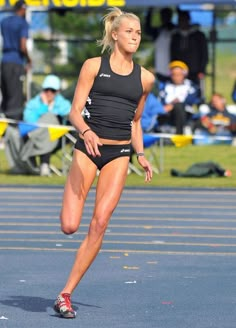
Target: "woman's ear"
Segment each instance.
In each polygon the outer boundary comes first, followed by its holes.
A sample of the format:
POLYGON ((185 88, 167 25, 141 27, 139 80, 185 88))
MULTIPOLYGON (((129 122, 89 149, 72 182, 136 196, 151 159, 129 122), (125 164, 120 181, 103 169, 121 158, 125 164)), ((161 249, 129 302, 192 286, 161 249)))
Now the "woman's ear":
POLYGON ((117 34, 114 30, 112 33, 112 37, 114 41, 117 41, 117 34))

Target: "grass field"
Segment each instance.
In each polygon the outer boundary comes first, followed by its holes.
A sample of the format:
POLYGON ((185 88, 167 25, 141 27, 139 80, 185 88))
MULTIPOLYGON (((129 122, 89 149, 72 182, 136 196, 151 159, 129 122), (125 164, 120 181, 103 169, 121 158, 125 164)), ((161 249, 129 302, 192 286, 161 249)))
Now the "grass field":
MULTIPOLYGON (((148 186, 173 187, 183 187, 236 188, 236 148, 228 145, 222 145, 198 146, 191 145, 180 148, 172 146, 165 146, 163 159, 164 161, 164 171, 159 174, 155 174, 152 181, 148 186), (173 168, 185 171, 191 164, 198 162, 204 162, 207 161, 213 161, 219 164, 223 167, 232 171, 232 177, 222 178, 175 178, 170 176, 170 169, 173 168)), ((236 78, 235 56, 234 49, 226 49, 224 44, 217 48, 216 65, 216 82, 215 89, 226 97, 228 103, 232 103, 231 94, 234 81, 236 78)), ((8 167, 4 152, 3 150, 0 150, 0 184, 17 184, 26 185, 30 184, 39 185, 63 185, 65 182, 65 176, 59 177, 55 175, 49 178, 45 177, 29 176, 21 176, 11 175, 7 173, 8 167)), ((145 186, 144 178, 133 173, 127 176, 127 186, 145 186)), ((206 77, 206 97, 208 101, 211 94, 211 77, 206 77)), ((60 156, 53 156, 52 161, 59 169, 61 166, 60 156)), ((159 157, 159 148, 156 147, 157 157, 159 157)))
MULTIPOLYGON (((163 156, 164 168, 163 172, 154 175, 152 182, 146 185, 144 181, 144 176, 139 176, 134 173, 128 174, 126 186, 131 186, 168 187, 193 187, 224 188, 236 188, 236 148, 228 145, 219 145, 199 146, 189 145, 184 147, 178 148, 174 146, 164 146, 163 151, 164 155, 163 156), (184 171, 191 165, 197 162, 204 162, 207 161, 214 161, 224 168, 232 171, 232 177, 191 178, 186 178, 172 177, 170 174, 170 169, 173 168, 184 171)), ((50 177, 28 176, 14 175, 8 174, 8 166, 3 149, 0 152, 0 184, 6 184, 11 185, 15 184, 26 185, 30 184, 39 185, 63 185, 65 182, 65 176, 61 177, 55 175, 55 174, 50 177)), ((51 162, 59 168, 61 167, 61 160, 59 154, 53 157, 51 162)), ((159 146, 156 146, 157 157, 159 160, 159 146)), ((150 153, 146 150, 147 158, 150 153)))

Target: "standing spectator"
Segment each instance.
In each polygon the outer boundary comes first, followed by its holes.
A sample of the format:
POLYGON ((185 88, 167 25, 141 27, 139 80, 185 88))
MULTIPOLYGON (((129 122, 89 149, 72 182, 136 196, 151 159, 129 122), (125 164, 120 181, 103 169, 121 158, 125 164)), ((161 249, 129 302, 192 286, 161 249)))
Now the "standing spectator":
POLYGON ((24 65, 26 60, 27 63, 26 70, 31 66, 31 60, 28 53, 26 44, 28 36, 29 28, 28 24, 25 19, 26 9, 26 3, 22 0, 16 2, 14 8, 15 14, 2 20, 1 25, 1 30, 3 41, 3 50, 1 66, 1 83, 2 99, 1 110, 4 115, 8 118, 19 120, 22 118, 22 113, 24 101, 23 85, 25 74, 25 69, 24 65))
POLYGON ((184 62, 180 61, 174 61, 169 64, 170 74, 170 80, 162 84, 160 90, 160 98, 163 105, 167 113, 165 116, 161 116, 164 118, 164 122, 161 123, 168 123, 176 128, 176 134, 184 134, 184 128, 188 122, 191 118, 194 112, 193 105, 195 104, 199 104, 200 100, 200 91, 199 87, 186 77, 188 74, 188 66, 184 62))
POLYGON ((200 81, 204 78, 206 72, 206 68, 208 61, 208 52, 207 41, 205 36, 203 32, 199 30, 199 25, 190 25, 190 16, 188 11, 178 11, 178 25, 177 29, 173 32, 172 36, 171 45, 171 60, 178 60, 182 61, 188 65, 189 69, 188 78, 194 82, 200 85, 200 81))
POLYGON ((155 53, 154 51, 155 69, 156 76, 159 81, 166 81, 169 76, 169 70, 168 66, 170 61, 170 50, 171 34, 175 26, 172 22, 172 15, 173 13, 171 8, 166 7, 160 10, 160 15, 161 25, 158 27, 153 27, 151 23, 152 22, 153 8, 149 8, 146 18, 145 23, 145 31, 152 39, 155 43, 155 53))

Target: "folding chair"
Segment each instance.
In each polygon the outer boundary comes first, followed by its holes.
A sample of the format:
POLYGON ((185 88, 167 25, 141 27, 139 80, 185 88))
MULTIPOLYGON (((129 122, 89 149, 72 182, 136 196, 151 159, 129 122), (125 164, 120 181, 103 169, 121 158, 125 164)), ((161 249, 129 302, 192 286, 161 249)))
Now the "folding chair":
POLYGON ((150 151, 149 160, 153 165, 152 167, 153 171, 154 172, 158 174, 162 171, 162 159, 163 161, 162 154, 162 149, 163 147, 160 136, 155 134, 151 134, 145 133, 143 134, 143 138, 144 150, 147 149, 151 150, 150 151), (158 161, 157 153, 157 149, 158 141, 160 141, 160 158, 158 161))
MULTIPOLYGON (((163 145, 162 147, 161 139, 159 135, 158 136, 154 134, 144 134, 143 136, 144 150, 150 148, 150 152, 149 161, 153 164, 152 167, 153 171, 157 174, 159 174, 162 169, 162 151, 163 145), (159 139, 160 141, 160 158, 158 161, 157 154, 157 146, 159 139), (159 165, 159 170, 158 168, 159 165)), ((66 147, 67 141, 71 142, 74 147, 74 145, 76 141, 76 138, 70 133, 66 133, 62 138, 62 174, 65 175, 67 174, 68 168, 72 160, 72 155, 66 149, 66 147)), ((142 171, 135 166, 134 164, 130 163, 129 164, 129 169, 134 172, 139 176, 143 175, 142 171)), ((53 170, 55 173, 59 175, 55 170, 53 170)))
MULTIPOLYGON (((69 132, 67 133, 61 137, 57 148, 56 148, 54 152, 57 156, 58 158, 60 155, 61 163, 61 167, 59 170, 55 165, 51 164, 50 163, 50 168, 52 172, 59 176, 63 176, 67 175, 70 164, 72 160, 72 153, 74 145, 76 141, 76 139, 73 134, 73 133, 69 132), (67 145, 70 144, 69 148, 67 145), (60 151, 59 153, 58 155, 58 151, 60 151)), ((63 117, 59 117, 61 125, 72 127, 69 122, 67 116, 63 117)), ((73 131, 73 129, 70 130, 73 131)))

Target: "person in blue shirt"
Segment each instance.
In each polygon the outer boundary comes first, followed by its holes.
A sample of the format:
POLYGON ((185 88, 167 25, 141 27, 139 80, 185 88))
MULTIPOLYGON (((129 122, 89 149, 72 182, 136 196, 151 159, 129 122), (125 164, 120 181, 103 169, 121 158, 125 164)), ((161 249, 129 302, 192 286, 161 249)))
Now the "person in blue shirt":
POLYGON ((29 32, 29 26, 25 18, 26 10, 26 4, 24 0, 20 0, 15 3, 14 9, 15 13, 3 19, 1 23, 1 31, 3 43, 1 66, 1 90, 2 94, 1 113, 8 118, 19 120, 22 119, 22 113, 24 102, 24 97, 23 86, 26 70, 31 67, 31 60, 27 48, 27 44, 26 44, 29 32))
MULTIPOLYGON (((160 116, 167 114, 167 111, 161 102, 156 94, 157 92, 156 88, 154 88, 152 92, 149 93, 146 99, 143 111, 141 118, 141 124, 142 130, 144 134, 152 132, 157 132, 158 130, 159 121, 158 120, 160 116)), ((131 148, 130 157, 130 162, 132 165, 133 161, 133 156, 135 152, 132 146, 131 148)), ((145 143, 144 141, 144 145, 145 147, 145 143)), ((157 81, 156 84, 157 86, 157 81)))
POLYGON ((71 105, 70 101, 63 97, 60 92, 61 87, 61 83, 60 78, 53 74, 49 74, 51 75, 47 75, 42 84, 42 91, 33 98, 26 103, 23 113, 23 118, 24 122, 31 123, 35 123, 45 114, 49 112, 53 113, 54 115, 63 117, 68 115, 70 110, 71 105))
POLYGON ((161 115, 165 115, 166 111, 164 107, 161 103, 157 96, 153 93, 150 93, 147 98, 145 104, 141 119, 141 124, 143 132, 147 133, 151 131, 156 129, 158 125, 158 116, 161 115))
POLYGON ((23 113, 24 121, 19 123, 17 126, 8 126, 4 136, 5 142, 5 153, 9 166, 9 173, 14 174, 25 174, 46 176, 50 176, 50 158, 52 153, 57 149, 60 144, 60 140, 51 140, 48 126, 60 125, 63 121, 67 122, 68 115, 71 107, 71 102, 65 98, 60 93, 61 85, 61 81, 56 75, 50 74, 44 80, 42 84, 42 91, 26 103, 23 113))

